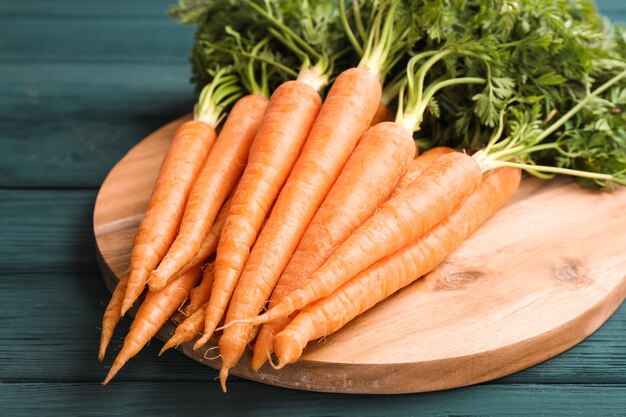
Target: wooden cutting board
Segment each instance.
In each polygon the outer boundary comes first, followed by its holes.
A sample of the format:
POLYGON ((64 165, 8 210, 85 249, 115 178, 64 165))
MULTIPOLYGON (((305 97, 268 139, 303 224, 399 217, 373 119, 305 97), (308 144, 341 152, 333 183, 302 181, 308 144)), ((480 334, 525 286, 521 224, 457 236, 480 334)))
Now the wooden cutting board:
MULTIPOLYGON (((334 334, 309 344, 301 361, 276 372, 268 365, 256 373, 249 368, 249 351, 231 374, 274 385, 307 390, 352 393, 402 393, 438 390, 474 384, 507 375, 546 360, 572 347, 596 330, 617 308, 626 296, 626 188, 610 193, 586 191, 564 178, 549 182, 526 178, 512 200, 486 223, 435 271, 381 303, 334 334)), ((111 290, 127 268, 133 236, 145 210, 162 158, 174 131, 186 118, 182 118, 159 129, 134 147, 112 170, 102 185, 95 204, 94 227, 100 267, 106 283, 111 290)), ((194 353, 190 344, 178 347, 181 352, 197 361, 215 368, 220 366, 213 343, 206 348, 194 353)), ((158 334, 158 339, 165 340, 173 333, 174 324, 170 322, 158 334)))

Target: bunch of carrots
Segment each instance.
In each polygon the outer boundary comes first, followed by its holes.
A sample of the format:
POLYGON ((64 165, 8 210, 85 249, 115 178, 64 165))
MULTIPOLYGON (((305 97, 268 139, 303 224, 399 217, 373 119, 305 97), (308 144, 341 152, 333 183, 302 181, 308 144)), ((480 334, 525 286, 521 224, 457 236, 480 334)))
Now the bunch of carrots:
POLYGON ((520 183, 522 170, 545 179, 558 174, 572 175, 603 188, 626 183, 626 119, 619 110, 626 101, 626 64, 623 32, 618 28, 604 27, 587 1, 520 1, 512 9, 505 0, 452 2, 383 0, 377 1, 214 0, 181 2, 172 12, 181 22, 199 24, 192 60, 196 80, 203 86, 192 120, 181 125, 171 140, 144 217, 136 233, 127 274, 120 281, 104 314, 99 357, 102 361, 116 325, 129 308, 139 305, 134 320, 104 383, 108 383, 178 310, 184 318, 161 352, 189 341, 198 350, 217 337, 221 362, 220 377, 224 391, 229 370, 235 366, 250 343, 254 346, 251 366, 258 371, 268 360, 276 369, 299 360, 308 342, 339 330, 346 323, 437 267, 444 259, 508 200, 520 183))

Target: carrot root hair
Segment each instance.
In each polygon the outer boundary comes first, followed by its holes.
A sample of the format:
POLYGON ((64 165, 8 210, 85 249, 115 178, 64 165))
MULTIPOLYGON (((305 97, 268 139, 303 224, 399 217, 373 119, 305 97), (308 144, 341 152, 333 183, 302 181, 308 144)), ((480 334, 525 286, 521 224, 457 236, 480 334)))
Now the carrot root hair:
POLYGON ((129 275, 128 271, 120 280, 117 285, 106 308, 105 312, 103 316, 100 342, 98 356, 99 361, 103 361, 105 357, 107 348, 113 335, 114 331, 122 316, 121 311, 121 306, 127 286, 129 275))
POLYGON ((203 358, 207 360, 215 360, 220 358, 221 356, 220 352, 216 355, 211 357, 207 357, 207 354, 212 351, 219 348, 218 347, 217 345, 206 350, 203 355, 203 358))
POLYGON ((270 365, 274 370, 279 370, 284 366, 279 363, 280 364, 276 364, 272 358, 272 356, 269 350, 267 352, 267 360, 270 365))
POLYGON ((215 329, 215 331, 222 331, 236 324, 253 324, 254 326, 259 325, 255 323, 256 319, 257 318, 251 318, 249 319, 239 319, 233 320, 227 323, 222 326, 215 329))

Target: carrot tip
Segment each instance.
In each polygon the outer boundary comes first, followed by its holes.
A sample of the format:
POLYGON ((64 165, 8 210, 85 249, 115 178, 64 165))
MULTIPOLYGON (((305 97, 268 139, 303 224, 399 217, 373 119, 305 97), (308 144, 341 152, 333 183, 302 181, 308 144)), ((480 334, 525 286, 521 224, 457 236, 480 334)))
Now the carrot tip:
POLYGON ((258 372, 264 364, 266 360, 264 359, 266 358, 255 358, 253 355, 253 358, 251 362, 251 367, 253 371, 258 372))
POLYGON ((105 357, 107 348, 110 341, 111 336, 103 334, 101 337, 98 354, 98 359, 99 361, 103 361, 105 357))
POLYGON ((175 335, 174 335, 166 342, 158 354, 158 356, 161 356, 165 352, 179 343, 180 338, 175 335))
POLYGON ((117 373, 118 369, 114 368, 111 368, 111 369, 105 378, 102 383, 102 385, 107 385, 117 373))
POLYGON ((151 273, 151 274, 148 281, 148 285, 149 291, 154 292, 158 291, 165 287, 166 286, 166 282, 156 270, 151 273))
POLYGON ((130 307, 128 307, 122 306, 122 307, 120 311, 120 318, 124 317, 126 312, 127 312, 130 307))
POLYGON ((220 373, 219 375, 221 387, 223 392, 225 393, 227 392, 226 381, 228 377, 228 374, 229 368, 223 367, 220 369, 220 373))
POLYGON ((193 349, 194 351, 200 348, 206 344, 210 338, 210 336, 204 335, 201 338, 196 341, 193 347, 193 349))

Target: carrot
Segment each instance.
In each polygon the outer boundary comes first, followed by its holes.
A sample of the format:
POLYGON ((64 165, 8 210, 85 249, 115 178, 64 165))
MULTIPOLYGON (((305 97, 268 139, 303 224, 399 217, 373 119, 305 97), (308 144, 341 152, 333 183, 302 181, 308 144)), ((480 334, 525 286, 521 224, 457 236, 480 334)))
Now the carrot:
POLYGON ((378 260, 391 254, 413 240, 423 235, 440 222, 449 216, 452 212, 476 187, 480 183, 482 175, 480 168, 473 158, 463 153, 455 152, 442 155, 399 195, 387 201, 380 209, 352 234, 310 278, 303 286, 289 294, 264 314, 248 322, 254 325, 259 325, 278 318, 287 316, 293 312, 320 298, 328 296, 346 281, 378 260))
POLYGON ((224 224, 233 198, 231 196, 222 206, 212 226, 204 240, 200 246, 200 248, 194 256, 177 274, 181 274, 198 265, 203 265, 211 256, 215 254, 224 224))
POLYGON ((216 217, 219 210, 243 172, 252 140, 259 126, 268 103, 267 98, 252 94, 239 99, 229 114, 216 142, 191 190, 183 216, 178 235, 160 264, 152 273, 148 282, 151 291, 156 291, 164 287, 178 270, 191 260, 198 251, 216 217))
POLYGON ((204 268, 201 283, 190 291, 189 298, 189 303, 183 308, 183 314, 187 317, 191 315, 209 300, 214 277, 214 271, 215 265, 213 261, 204 268))
POLYGON ((379 104, 375 114, 371 122, 370 121, 370 126, 374 126, 380 123, 393 120, 393 116, 386 104, 381 101, 379 104))
POLYGON ((389 198, 393 198, 401 193, 428 167, 437 160, 440 156, 454 151, 453 149, 446 147, 436 147, 427 151, 415 158, 405 174, 399 181, 396 187, 389 196, 389 198))
MULTIPOLYGON (((384 202, 412 161, 416 150, 412 137, 401 130, 397 135, 389 135, 390 129, 402 129, 390 122, 383 122, 367 130, 322 204, 307 228, 297 248, 279 280, 270 299, 270 305, 297 288, 329 257, 335 247, 340 244, 384 202)), ((272 327, 280 329, 286 324, 272 323, 274 326, 263 326, 256 343, 252 365, 257 370, 265 361, 273 343, 272 327)))
POLYGON ((173 281, 160 291, 148 293, 138 310, 129 332, 125 338, 123 347, 116 358, 103 383, 105 385, 115 376, 124 364, 141 350, 158 331, 173 313, 180 307, 187 297, 189 292, 199 280, 202 272, 200 267, 195 267, 173 281))
POLYGON ((102 322, 102 328, 98 358, 101 362, 105 356, 107 347, 112 337, 115 328, 119 322, 121 315, 121 306, 126 289, 128 280, 128 271, 119 281, 114 291, 105 311, 102 322))
POLYGON ((393 254, 377 262, 351 279, 332 294, 305 307, 297 316, 275 339, 275 348, 279 361, 279 367, 295 362, 300 356, 308 341, 330 334, 338 330, 355 317, 432 270, 439 264, 474 231, 505 203, 518 187, 521 175, 519 169, 503 168, 486 177, 474 193, 449 217, 434 228, 426 235, 412 242, 393 254))
MULTIPOLYGON (((232 297, 226 321, 248 318, 259 313, 269 296, 310 221, 336 179, 359 139, 368 126, 376 111, 380 100, 381 86, 376 76, 366 69, 353 68, 340 73, 330 90, 310 133, 301 155, 277 200, 271 214, 250 255, 232 297)), ((250 326, 243 324, 227 328, 219 342, 222 358, 221 378, 224 382, 229 369, 237 362, 244 350, 251 330, 250 326)))
MULTIPOLYGON (((226 322, 256 316, 265 303, 310 222, 360 138, 372 121, 382 97, 382 87, 380 81, 392 66, 407 32, 404 28, 393 31, 394 17, 399 0, 375 6, 378 11, 367 36, 367 45, 361 49, 362 57, 357 67, 346 70, 339 74, 329 92, 312 129, 301 155, 278 199, 267 223, 256 242, 242 273, 234 293, 227 313, 226 322), (387 15, 383 17, 383 10, 387 10, 387 15)), ((219 343, 222 360, 220 379, 224 391, 229 369, 236 364, 243 353, 250 334, 255 328, 246 323, 239 323, 225 329, 219 343)))
POLYGON ((242 269, 263 222, 289 174, 300 152, 321 105, 321 97, 314 87, 304 81, 288 81, 279 86, 272 95, 266 113, 250 150, 249 160, 233 199, 218 246, 214 286, 206 312, 204 336, 196 344, 197 349, 211 337, 215 328, 223 316, 242 269))
POLYGON ((168 340, 160 351, 158 356, 161 356, 164 352, 173 347, 178 347, 180 344, 188 342, 192 340, 200 334, 203 328, 205 312, 208 302, 206 302, 196 310, 180 324, 176 328, 174 335, 168 340))
POLYGON ((122 317, 144 290, 149 274, 158 264, 174 241, 193 182, 198 175, 215 140, 216 134, 211 125, 199 120, 192 120, 181 125, 173 137, 161 166, 145 215, 136 232, 132 248, 128 283, 121 307, 122 317))

